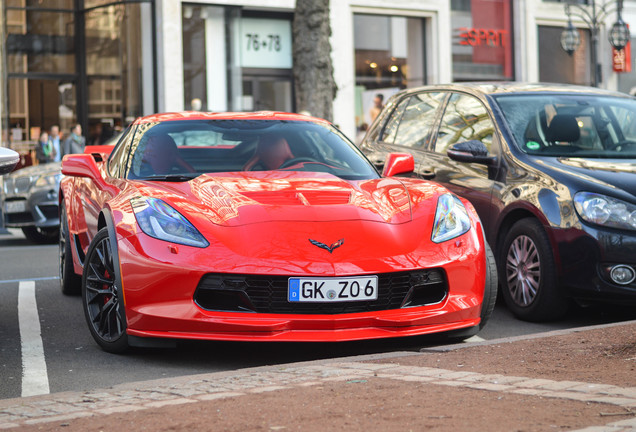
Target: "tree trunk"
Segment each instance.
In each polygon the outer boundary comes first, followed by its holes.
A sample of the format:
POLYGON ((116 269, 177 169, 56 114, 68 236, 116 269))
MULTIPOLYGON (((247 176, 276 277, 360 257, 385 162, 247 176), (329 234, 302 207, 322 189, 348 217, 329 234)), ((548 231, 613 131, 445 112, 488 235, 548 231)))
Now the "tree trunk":
POLYGON ((299 112, 307 111, 314 116, 333 121, 333 103, 337 90, 333 74, 333 67, 331 59, 331 48, 329 38, 331 34, 329 15, 329 0, 296 0, 296 5, 293 26, 293 66, 296 107, 299 112))

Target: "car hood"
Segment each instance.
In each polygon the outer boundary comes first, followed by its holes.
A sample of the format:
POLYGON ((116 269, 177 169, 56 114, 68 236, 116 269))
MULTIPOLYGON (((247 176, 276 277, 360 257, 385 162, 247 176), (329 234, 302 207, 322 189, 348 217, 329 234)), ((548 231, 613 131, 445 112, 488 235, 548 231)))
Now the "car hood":
POLYGON ((54 162, 50 163, 42 164, 31 166, 25 167, 12 172, 11 174, 7 175, 7 177, 14 177, 31 176, 29 177, 40 176, 50 174, 56 174, 61 173, 61 162, 54 162))
POLYGON ((358 181, 347 181, 329 174, 293 172, 259 172, 253 173, 208 174, 200 176, 190 182, 178 183, 162 183, 139 182, 156 190, 145 191, 141 188, 142 193, 161 198, 186 214, 203 215, 214 224, 226 226, 238 226, 257 223, 293 221, 314 222, 358 220, 396 224, 412 221, 412 206, 410 193, 403 182, 392 178, 386 178, 358 181))
POLYGON ((589 187, 579 187, 580 190, 588 190, 591 192, 595 192, 597 188, 622 191, 636 198, 636 164, 633 160, 617 159, 593 159, 571 158, 541 158, 538 164, 546 166, 560 172, 576 176, 578 179, 594 184, 589 187))

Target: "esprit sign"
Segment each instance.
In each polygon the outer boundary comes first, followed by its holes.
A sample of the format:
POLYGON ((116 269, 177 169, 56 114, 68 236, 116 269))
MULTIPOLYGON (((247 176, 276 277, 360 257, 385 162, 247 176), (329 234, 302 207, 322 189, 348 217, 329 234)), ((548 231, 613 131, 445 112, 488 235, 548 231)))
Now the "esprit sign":
POLYGON ((459 29, 460 45, 480 46, 483 45, 494 47, 505 47, 507 43, 506 41, 508 33, 508 30, 498 29, 492 29, 474 28, 460 27, 459 29))
POLYGON ((241 67, 266 68, 292 68, 292 62, 291 24, 290 20, 271 19, 242 18, 240 28, 240 39, 241 67))

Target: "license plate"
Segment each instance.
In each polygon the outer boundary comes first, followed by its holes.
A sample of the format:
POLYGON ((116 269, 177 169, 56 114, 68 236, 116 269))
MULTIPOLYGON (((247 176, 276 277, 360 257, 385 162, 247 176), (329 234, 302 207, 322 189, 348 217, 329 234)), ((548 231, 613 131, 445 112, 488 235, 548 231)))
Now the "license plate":
POLYGON ((378 280, 377 276, 371 276, 367 277, 325 278, 290 278, 288 282, 288 302, 320 302, 324 303, 331 302, 362 301, 377 300, 378 296, 378 280))
POLYGON ((5 213, 16 213, 25 212, 26 210, 26 201, 7 201, 9 202, 5 202, 5 213))

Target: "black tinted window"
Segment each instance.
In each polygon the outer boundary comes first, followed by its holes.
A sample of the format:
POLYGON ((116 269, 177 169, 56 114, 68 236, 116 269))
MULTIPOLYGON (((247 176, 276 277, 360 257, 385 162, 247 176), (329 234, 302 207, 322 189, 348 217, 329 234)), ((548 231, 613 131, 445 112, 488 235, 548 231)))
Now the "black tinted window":
POLYGON ((160 176, 175 176, 194 177, 206 173, 283 170, 327 173, 349 180, 376 178, 377 174, 373 167, 350 141, 336 129, 328 124, 304 121, 234 119, 190 120, 157 122, 140 125, 130 146, 131 150, 128 165, 128 178, 145 179, 160 176))
MULTIPOLYGON (((129 126, 128 128, 119 139, 116 145, 109 158, 108 165, 108 170, 110 175, 114 177, 119 177, 121 174, 122 167, 125 163, 125 156, 127 155, 129 147, 129 143, 131 139, 134 134, 132 131, 133 127, 129 126)), ((109 143, 107 141, 106 145, 109 143)))
POLYGON ((435 151, 439 153, 446 153, 450 146, 458 142, 462 142, 472 140, 480 140, 490 151, 491 149, 495 127, 484 105, 475 97, 458 93, 453 93, 449 101, 444 113, 435 145, 435 151))
POLYGON ((415 95, 410 98, 400 120, 395 139, 396 144, 412 147, 425 147, 430 137, 434 123, 437 110, 445 94, 437 92, 433 93, 426 92, 415 95))
POLYGON ((397 132, 402 115, 407 106, 409 102, 409 98, 406 98, 399 103, 389 117, 379 140, 388 143, 394 143, 397 132))
POLYGON ((538 93, 536 94, 504 95, 495 97, 513 135, 518 148, 527 153, 545 156, 566 156, 573 155, 590 158, 636 158, 636 100, 632 98, 594 95, 590 94, 562 94, 538 93))

